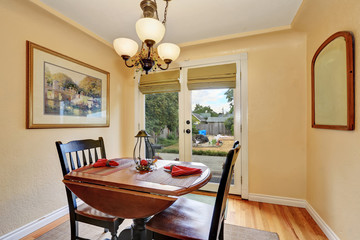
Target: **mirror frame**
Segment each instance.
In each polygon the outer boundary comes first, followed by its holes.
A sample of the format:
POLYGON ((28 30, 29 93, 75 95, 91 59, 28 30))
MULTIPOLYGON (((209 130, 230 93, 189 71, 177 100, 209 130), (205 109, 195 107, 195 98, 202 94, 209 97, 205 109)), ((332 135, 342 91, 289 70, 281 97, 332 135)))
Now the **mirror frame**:
POLYGON ((319 47, 314 56, 312 60, 311 69, 311 80, 312 100, 311 98, 312 104, 312 127, 315 128, 327 129, 342 130, 354 130, 354 116, 355 112, 354 107, 354 60, 353 55, 354 57, 353 37, 351 32, 341 31, 343 32, 338 32, 332 35, 319 47), (315 65, 317 58, 323 49, 334 40, 339 37, 344 37, 346 42, 346 67, 347 73, 346 79, 343 79, 343 81, 347 81, 347 125, 326 125, 316 124, 315 121, 316 114, 315 109, 315 65))

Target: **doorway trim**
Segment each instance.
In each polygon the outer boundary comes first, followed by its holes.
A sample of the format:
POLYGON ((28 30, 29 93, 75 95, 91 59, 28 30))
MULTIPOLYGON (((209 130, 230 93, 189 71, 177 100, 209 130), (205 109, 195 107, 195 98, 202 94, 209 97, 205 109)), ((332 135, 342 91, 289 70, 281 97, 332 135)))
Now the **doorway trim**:
MULTIPOLYGON (((209 64, 220 64, 225 62, 234 61, 240 61, 240 96, 241 122, 240 128, 241 132, 241 195, 242 199, 248 199, 249 195, 248 182, 248 54, 246 52, 234 55, 220 56, 211 58, 192 60, 187 60, 179 63, 176 67, 184 68, 187 67, 194 67, 209 64)), ((138 110, 135 113, 135 132, 142 128, 146 127, 145 126, 144 117, 145 119, 145 112, 144 95, 139 92, 138 87, 135 87, 135 108, 138 110)), ((136 74, 134 78, 137 82, 140 78, 140 74, 136 74)), ((181 127, 179 124, 179 130, 181 127)))
POLYGON ((230 55, 220 56, 210 58, 193 60, 188 60, 181 62, 176 66, 183 68, 188 67, 192 67, 201 66, 209 64, 209 65, 226 63, 231 61, 235 62, 240 60, 240 98, 241 120, 241 124, 240 128, 241 132, 241 194, 242 199, 248 199, 249 195, 248 184, 248 56, 247 52, 234 55, 230 55))

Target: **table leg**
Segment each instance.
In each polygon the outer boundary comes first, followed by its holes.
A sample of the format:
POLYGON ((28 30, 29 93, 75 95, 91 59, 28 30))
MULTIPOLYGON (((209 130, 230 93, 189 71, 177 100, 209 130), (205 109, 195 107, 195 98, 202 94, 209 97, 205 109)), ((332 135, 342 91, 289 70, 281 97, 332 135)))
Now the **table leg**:
POLYGON ((132 240, 147 240, 148 235, 146 230, 145 225, 150 219, 150 217, 146 218, 135 219, 133 220, 133 224, 131 225, 132 231, 132 240))
POLYGON ((148 218, 133 219, 133 224, 130 226, 132 227, 128 227, 121 231, 118 238, 120 240, 151 240, 152 238, 152 236, 150 232, 146 230, 145 224, 150 220, 150 217, 148 218))
POLYGON ((119 235, 118 239, 121 240, 131 240, 131 233, 132 229, 130 226, 121 231, 121 233, 119 235))

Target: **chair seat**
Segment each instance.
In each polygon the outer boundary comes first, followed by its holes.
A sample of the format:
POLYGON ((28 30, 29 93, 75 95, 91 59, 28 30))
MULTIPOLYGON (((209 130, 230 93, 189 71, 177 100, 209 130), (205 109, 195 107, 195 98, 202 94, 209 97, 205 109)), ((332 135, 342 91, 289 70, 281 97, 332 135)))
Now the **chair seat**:
POLYGON ((115 222, 118 218, 114 216, 104 213, 93 208, 85 203, 84 203, 77 207, 77 208, 75 211, 77 214, 92 218, 97 219, 102 221, 115 222))
POLYGON ((176 238, 190 240, 204 240, 209 238, 209 234, 212 218, 213 210, 213 206, 197 201, 185 198, 179 198, 175 203, 168 208, 162 212, 156 215, 146 224, 146 228, 154 232, 164 235, 176 238))

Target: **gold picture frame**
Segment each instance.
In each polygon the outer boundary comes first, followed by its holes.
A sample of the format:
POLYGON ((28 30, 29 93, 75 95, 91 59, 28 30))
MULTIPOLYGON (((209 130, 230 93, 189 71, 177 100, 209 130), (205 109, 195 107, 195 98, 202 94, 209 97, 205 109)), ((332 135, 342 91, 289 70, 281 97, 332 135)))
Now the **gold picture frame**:
POLYGON ((96 127, 108 127, 110 118, 109 91, 110 77, 110 73, 85 63, 31 42, 27 40, 27 114, 26 127, 30 129, 35 128, 73 128, 96 127))

